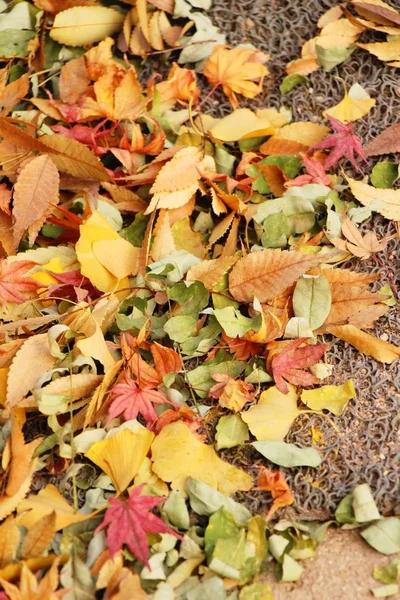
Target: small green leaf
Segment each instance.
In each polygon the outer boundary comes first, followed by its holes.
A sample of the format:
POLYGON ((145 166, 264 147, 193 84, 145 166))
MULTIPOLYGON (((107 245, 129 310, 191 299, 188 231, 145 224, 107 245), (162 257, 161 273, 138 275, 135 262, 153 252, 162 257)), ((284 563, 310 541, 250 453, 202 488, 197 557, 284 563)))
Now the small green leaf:
POLYGON ((376 520, 381 518, 381 516, 376 505, 368 484, 360 484, 353 489, 353 507, 355 518, 358 523, 365 523, 376 520))
POLYGON ((335 512, 335 520, 341 524, 350 523, 355 523, 356 521, 353 508, 353 494, 348 494, 342 499, 337 508, 335 512))
POLYGON ((324 323, 331 309, 331 291, 329 282, 325 277, 321 276, 314 277, 305 275, 300 278, 296 285, 293 296, 293 308, 296 317, 302 317, 307 319, 312 330, 316 329, 324 323))
POLYGON ((265 158, 261 160, 258 164, 265 165, 273 165, 279 167, 283 172, 287 176, 292 179, 296 177, 300 170, 302 166, 302 159, 297 155, 273 155, 265 158))
POLYGON ((281 565, 277 565, 278 577, 282 582, 294 582, 299 580, 303 572, 303 567, 299 564, 293 558, 287 554, 284 554, 282 563, 281 565))
POLYGON ((184 499, 180 491, 176 490, 171 490, 167 499, 162 507, 162 511, 167 517, 169 522, 178 529, 185 530, 189 529, 190 523, 189 513, 184 499))
POLYGON ((246 549, 245 532, 242 528, 237 534, 226 539, 219 537, 216 542, 209 565, 210 569, 221 576, 236 579, 240 579, 242 569, 246 560, 246 549))
POLYGON ((165 332, 169 335, 170 339, 179 343, 185 341, 189 335, 190 337, 196 334, 197 328, 197 321, 194 317, 186 315, 181 316, 171 317, 165 324, 165 332))
POLYGON ((375 580, 385 584, 396 583, 400 576, 400 559, 396 559, 387 565, 383 567, 374 567, 373 573, 373 577, 375 580))
MULTIPOLYGON (((240 375, 245 368, 246 364, 242 361, 226 361, 219 364, 204 364, 187 373, 187 379, 189 384, 200 398, 206 398, 211 387, 216 384, 212 376, 213 373, 226 374, 234 378, 240 375)), ((188 331, 186 335, 190 335, 188 331)))
POLYGON ((307 78, 299 74, 294 73, 286 76, 283 80, 279 87, 281 94, 285 95, 291 91, 299 85, 303 84, 307 84, 308 81, 307 78))
POLYGON ((222 507, 210 517, 208 525, 205 531, 204 539, 205 545, 204 549, 208 560, 210 561, 215 547, 219 539, 226 539, 234 537, 239 533, 240 529, 237 525, 232 515, 223 507, 222 507))
POLYGON ((262 442, 253 442, 251 445, 266 458, 275 464, 286 467, 308 466, 316 468, 321 464, 321 458, 318 452, 313 448, 299 448, 293 444, 289 444, 282 441, 266 441, 262 442))
POLYGON ((393 291, 390 285, 388 284, 387 284, 381 288, 378 293, 381 294, 385 294, 383 295, 389 296, 389 298, 382 300, 382 303, 392 307, 392 306, 396 306, 397 302, 394 296, 393 291))
POLYGON ((399 593, 399 585, 397 584, 389 584, 383 586, 371 589, 371 591, 375 598, 386 598, 395 595, 399 593))
POLYGON ((215 145, 215 155, 214 157, 218 173, 224 173, 222 174, 232 175, 233 171, 233 167, 236 161, 236 157, 229 153, 224 146, 220 145, 215 145))
POLYGON ((349 400, 356 396, 353 380, 350 379, 341 385, 326 385, 310 390, 303 390, 301 394, 301 401, 313 410, 320 411, 325 409, 328 410, 337 416, 341 416, 349 400))
POLYGON ((189 497, 191 508, 199 515, 211 515, 223 507, 232 515, 238 525, 245 526, 251 517, 250 511, 243 505, 236 502, 232 499, 204 483, 191 477, 186 480, 185 487, 185 491, 189 497))
POLYGON ((248 428, 239 415, 228 415, 220 418, 217 425, 215 438, 217 443, 215 449, 220 450, 226 448, 230 448, 241 445, 245 442, 249 440, 249 433, 248 428))
POLYGON ((253 583, 242 588, 239 594, 239 600, 273 600, 273 597, 271 588, 268 584, 258 583, 253 583))
MULTIPOLYGON (((198 585, 191 589, 184 595, 187 600, 226 600, 227 596, 222 579, 214 576, 204 581, 198 585)), ((175 594, 174 596, 170 598, 176 598, 175 594)))
POLYGON ((400 520, 395 517, 391 517, 383 519, 370 526, 361 533, 362 536, 368 543, 372 547, 383 554, 388 555, 393 554, 400 551, 400 520))
POLYGON ((261 238, 262 245, 266 248, 278 248, 287 246, 288 239, 291 233, 291 228, 289 218, 282 213, 270 214, 264 221, 263 226, 264 231, 261 238))
POLYGON ((372 185, 376 188, 392 188, 394 183, 399 177, 399 166, 395 164, 388 161, 379 162, 374 166, 370 177, 372 185))
POLYGON ((235 310, 231 305, 224 308, 214 310, 214 315, 226 334, 231 338, 242 337, 249 331, 258 331, 260 328, 262 323, 262 319, 260 315, 252 318, 249 318, 242 315, 239 310, 235 310))
POLYGON ((352 54, 356 47, 353 43, 347 48, 340 48, 336 47, 324 48, 316 42, 315 50, 316 48, 317 60, 318 62, 323 68, 326 72, 330 72, 334 67, 343 62, 352 54))

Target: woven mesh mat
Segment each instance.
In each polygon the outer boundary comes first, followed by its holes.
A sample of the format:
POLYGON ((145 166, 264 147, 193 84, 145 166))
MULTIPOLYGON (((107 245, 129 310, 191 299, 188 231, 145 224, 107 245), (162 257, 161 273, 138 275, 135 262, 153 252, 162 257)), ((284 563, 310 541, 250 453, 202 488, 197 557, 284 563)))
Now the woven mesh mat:
MULTIPOLYGON (((329 362, 334 365, 334 376, 327 383, 341 383, 350 377, 354 379, 358 395, 349 404, 343 416, 334 419, 339 433, 323 417, 306 415, 297 419, 286 441, 309 447, 311 440, 311 426, 323 433, 323 437, 316 447, 324 458, 319 469, 282 469, 295 496, 295 503, 291 511, 304 518, 326 518, 335 508, 340 500, 359 483, 369 483, 382 514, 400 512, 399 433, 400 376, 398 362, 388 367, 376 362, 336 339, 329 354, 329 362)), ((230 44, 250 43, 271 55, 270 67, 271 77, 265 84, 264 93, 246 106, 279 106, 283 104, 292 109, 294 120, 323 121, 322 111, 340 101, 343 95, 343 85, 336 77, 341 76, 349 87, 357 81, 377 100, 376 106, 362 121, 357 121, 355 128, 364 143, 395 121, 399 108, 400 90, 399 71, 388 67, 362 50, 358 50, 344 63, 328 74, 320 70, 309 76, 310 87, 300 86, 282 98, 278 86, 284 75, 287 62, 299 57, 302 43, 316 34, 318 17, 327 9, 336 4, 333 0, 216 0, 211 13, 214 21, 226 34, 230 44)), ((354 259, 347 265, 354 270, 382 275, 378 285, 399 283, 400 275, 399 244, 397 240, 376 258, 365 261, 354 259)), ((393 308, 390 313, 379 321, 374 334, 394 343, 400 342, 399 313, 393 308)), ((251 471, 260 460, 257 452, 244 454, 230 451, 225 453, 226 458, 251 471)), ((380 236, 395 232, 389 222, 376 215, 363 228, 371 228, 380 236)), ((231 108, 220 94, 208 106, 209 111, 217 115, 226 114, 231 108)), ((243 495, 243 499, 254 510, 262 510, 263 494, 251 493, 243 495)), ((346 164, 346 172, 351 173, 350 165, 346 164)))

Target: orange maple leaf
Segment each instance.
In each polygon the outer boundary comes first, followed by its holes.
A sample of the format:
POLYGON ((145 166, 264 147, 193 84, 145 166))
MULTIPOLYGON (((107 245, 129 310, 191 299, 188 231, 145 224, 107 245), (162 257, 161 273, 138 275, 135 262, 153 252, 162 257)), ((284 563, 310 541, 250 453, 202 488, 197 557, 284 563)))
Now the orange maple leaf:
POLYGON ((266 516, 266 521, 268 521, 275 513, 279 508, 290 505, 294 502, 294 498, 292 495, 288 485, 282 473, 278 471, 273 471, 265 467, 259 467, 259 474, 256 487, 253 489, 271 492, 273 503, 266 516))
POLYGON ((264 77, 270 73, 267 68, 263 63, 268 60, 269 56, 257 50, 242 47, 238 47, 233 49, 223 45, 216 45, 206 62, 203 73, 210 83, 216 88, 221 85, 224 92, 235 109, 238 105, 237 93, 248 98, 253 98, 261 92, 264 77))

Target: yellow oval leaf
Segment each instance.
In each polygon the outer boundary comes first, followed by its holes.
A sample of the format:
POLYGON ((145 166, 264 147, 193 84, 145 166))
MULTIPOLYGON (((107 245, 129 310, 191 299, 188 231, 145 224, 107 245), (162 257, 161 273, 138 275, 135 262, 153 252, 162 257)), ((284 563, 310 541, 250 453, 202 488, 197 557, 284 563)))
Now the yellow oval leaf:
POLYGON ((122 27, 125 15, 113 9, 101 6, 82 6, 68 9, 57 14, 54 20, 54 23, 50 33, 51 38, 60 43, 72 46, 84 46, 103 40, 105 37, 110 36, 119 31, 122 27))

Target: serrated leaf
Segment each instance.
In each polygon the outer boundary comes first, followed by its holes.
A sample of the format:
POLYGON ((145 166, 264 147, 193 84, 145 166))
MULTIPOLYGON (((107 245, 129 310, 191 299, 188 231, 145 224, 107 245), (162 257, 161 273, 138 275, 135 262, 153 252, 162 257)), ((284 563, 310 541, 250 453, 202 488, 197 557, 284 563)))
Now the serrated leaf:
POLYGON ((275 297, 287 288, 311 268, 323 260, 322 256, 310 256, 300 252, 275 249, 250 253, 236 263, 229 276, 229 291, 236 300, 243 302, 251 302, 255 296, 260 302, 264 302, 275 297))
POLYGON ((27 558, 41 555, 48 547, 55 533, 56 514, 54 511, 40 518, 28 531, 23 542, 21 551, 24 558, 27 558))

